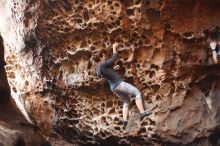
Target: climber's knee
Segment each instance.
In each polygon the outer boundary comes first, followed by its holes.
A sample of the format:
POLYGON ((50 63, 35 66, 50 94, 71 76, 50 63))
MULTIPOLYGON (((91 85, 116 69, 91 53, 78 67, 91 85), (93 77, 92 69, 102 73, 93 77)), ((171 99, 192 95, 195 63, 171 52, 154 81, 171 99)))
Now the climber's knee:
POLYGON ((123 106, 123 107, 128 108, 129 108, 129 103, 125 103, 124 101, 123 106))
POLYGON ((136 95, 135 99, 138 100, 142 99, 141 92, 140 92, 136 95))

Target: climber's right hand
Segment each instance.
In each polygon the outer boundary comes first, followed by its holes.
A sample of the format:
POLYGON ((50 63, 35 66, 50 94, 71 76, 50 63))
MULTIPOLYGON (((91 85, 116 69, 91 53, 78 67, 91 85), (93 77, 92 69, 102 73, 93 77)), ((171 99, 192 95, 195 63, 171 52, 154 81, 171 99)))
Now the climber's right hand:
POLYGON ((117 42, 113 44, 113 54, 117 53, 117 49, 118 43, 117 42))

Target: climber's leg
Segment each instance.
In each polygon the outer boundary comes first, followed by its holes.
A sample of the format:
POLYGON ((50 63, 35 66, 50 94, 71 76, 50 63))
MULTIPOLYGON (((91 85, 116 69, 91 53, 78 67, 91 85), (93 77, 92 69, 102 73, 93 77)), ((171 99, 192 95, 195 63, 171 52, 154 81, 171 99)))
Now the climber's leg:
POLYGON ((127 94, 120 92, 117 90, 113 90, 116 95, 123 101, 123 107, 122 111, 123 117, 123 128, 124 130, 128 122, 129 115, 129 111, 130 99, 127 94))
MULTIPOLYGON (((135 99, 137 107, 139 110, 141 114, 141 119, 146 116, 150 115, 152 113, 150 112, 145 112, 144 109, 142 98, 141 93, 137 88, 128 83, 124 82, 122 82, 122 84, 121 82, 119 86, 114 89, 115 92, 123 94, 132 95, 134 98, 135 96, 135 99)), ((128 97, 127 95, 126 97, 128 97)))
POLYGON ((129 104, 125 103, 123 105, 123 119, 124 121, 128 121, 129 111, 129 104))
POLYGON ((130 99, 127 94, 117 91, 119 90, 114 90, 114 92, 123 102, 123 112, 122 110, 123 114, 123 120, 126 121, 128 120, 129 115, 129 111, 130 99))
POLYGON ((141 113, 145 112, 144 111, 143 101, 142 100, 141 93, 138 93, 135 98, 136 105, 140 112, 141 113))

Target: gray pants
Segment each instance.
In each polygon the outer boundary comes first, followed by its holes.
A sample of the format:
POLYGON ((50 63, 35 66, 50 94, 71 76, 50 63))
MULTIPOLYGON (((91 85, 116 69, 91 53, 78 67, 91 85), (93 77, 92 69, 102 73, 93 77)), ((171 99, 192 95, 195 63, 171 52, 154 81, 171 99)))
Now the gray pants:
POLYGON ((137 88, 130 84, 123 81, 124 82, 122 82, 112 91, 128 106, 130 103, 130 96, 133 97, 135 97, 136 101, 138 99, 142 99, 141 94, 141 93, 137 88))

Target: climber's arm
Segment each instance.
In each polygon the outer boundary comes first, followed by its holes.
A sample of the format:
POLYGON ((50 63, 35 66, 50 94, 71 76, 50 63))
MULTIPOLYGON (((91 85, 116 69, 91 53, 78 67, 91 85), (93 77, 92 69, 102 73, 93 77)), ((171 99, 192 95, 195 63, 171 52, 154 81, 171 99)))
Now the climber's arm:
POLYGON ((217 43, 215 42, 211 42, 210 45, 210 47, 212 51, 212 56, 215 64, 219 63, 218 62, 216 49, 217 43))
POLYGON ((112 66, 118 58, 117 53, 117 49, 116 48, 118 45, 118 43, 114 43, 113 46, 113 56, 109 59, 103 62, 102 65, 105 66, 112 66))
POLYGON ((117 49, 118 43, 114 43, 113 46, 113 54, 117 54, 117 49))
POLYGON ((213 59, 215 64, 219 63, 218 62, 217 55, 216 51, 213 51, 212 54, 213 59))
POLYGON ((105 66, 112 66, 114 64, 118 57, 117 58, 117 54, 113 54, 113 56, 109 59, 103 62, 102 65, 105 66))

